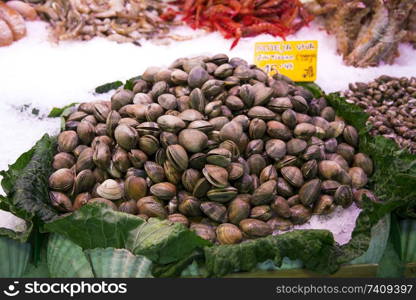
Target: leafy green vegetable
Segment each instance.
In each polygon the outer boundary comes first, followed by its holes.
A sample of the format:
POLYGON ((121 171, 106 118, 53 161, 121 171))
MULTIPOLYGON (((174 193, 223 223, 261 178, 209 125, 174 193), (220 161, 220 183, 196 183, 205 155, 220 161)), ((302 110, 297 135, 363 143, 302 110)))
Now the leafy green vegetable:
POLYGON ((48 115, 48 117, 53 118, 60 117, 64 116, 65 117, 69 115, 73 110, 74 106, 78 104, 78 102, 74 102, 61 108, 54 107, 48 115))
POLYGON ((406 263, 411 262, 416 262, 416 220, 407 219, 401 221, 400 224, 401 256, 402 260, 406 263))
POLYGON ((141 78, 141 76, 136 76, 134 77, 133 77, 127 80, 125 84, 124 85, 124 89, 133 90, 134 84, 135 81, 141 78))
POLYGON ((112 90, 116 89, 124 84, 120 81, 115 81, 113 82, 107 83, 102 85, 95 88, 95 93, 102 94, 102 93, 106 93, 112 90))
POLYGON ((177 277, 181 276, 183 270, 185 270, 191 263, 195 261, 195 259, 202 259, 203 257, 202 253, 200 251, 196 251, 194 252, 188 256, 176 262, 164 265, 154 265, 153 267, 152 274, 156 277, 166 278, 171 277, 177 277))
POLYGON ((87 257, 84 253, 81 247, 71 241, 63 236, 58 234, 50 234, 47 250, 47 261, 48 267, 51 277, 68 277, 89 278, 94 277, 91 266, 87 257))
POLYGON ((291 259, 301 259, 307 269, 326 274, 335 272, 339 266, 336 259, 337 253, 334 240, 332 234, 326 230, 298 230, 278 235, 265 237, 235 245, 224 245, 204 248, 206 263, 206 268, 209 276, 222 276, 228 273, 239 271, 248 271, 252 270, 256 267, 257 263, 272 259, 276 265, 280 266, 282 262, 283 257, 287 256, 291 259))
POLYGON ((119 248, 126 248, 136 255, 143 255, 155 262, 159 264, 166 264, 177 261, 187 256, 197 248, 201 248, 210 244, 197 236, 182 225, 177 223, 172 224, 171 222, 151 219, 147 222, 136 216, 114 211, 103 204, 90 204, 85 206, 71 214, 57 218, 55 221, 45 224, 45 229, 54 232, 61 234, 80 246, 84 249, 104 248, 108 247, 119 248))
POLYGON ((94 249, 86 250, 85 253, 88 257, 91 264, 94 275, 97 278, 147 278, 152 277, 151 272, 152 262, 147 258, 143 256, 137 256, 124 249, 105 248, 107 249, 98 248, 94 249))
POLYGON ((401 250, 400 231, 400 227, 396 217, 392 215, 392 220, 390 230, 388 242, 382 258, 378 264, 377 277, 395 277, 393 278, 403 277, 404 269, 404 264, 401 258, 401 250))
POLYGON ((58 233, 66 237, 84 249, 105 248, 109 247, 118 248, 125 248, 127 241, 134 230, 144 223, 144 220, 136 216, 115 211, 109 208, 104 204, 91 204, 83 207, 72 214, 59 217, 55 221, 45 224, 44 228, 49 231, 58 233))
POLYGON ((181 224, 177 223, 172 223, 168 221, 160 221, 156 219, 150 219, 147 223, 137 228, 132 234, 126 245, 127 249, 130 249, 135 254, 145 255, 152 260, 160 264, 168 264, 179 260, 191 254, 195 248, 202 247, 210 245, 211 243, 201 238, 181 224))
POLYGON ((9 166, 9 170, 0 172, 3 177, 1 184, 7 195, 6 197, 0 196, 0 208, 10 212, 19 217, 23 218, 27 223, 27 230, 23 233, 10 233, 3 229, 1 233, 6 234, 10 237, 19 239, 26 242, 33 227, 33 218, 35 217, 43 221, 48 221, 54 219, 57 215, 56 211, 48 204, 48 178, 52 170, 51 163, 56 145, 56 139, 45 134, 35 145, 32 149, 24 153, 13 165, 9 166))

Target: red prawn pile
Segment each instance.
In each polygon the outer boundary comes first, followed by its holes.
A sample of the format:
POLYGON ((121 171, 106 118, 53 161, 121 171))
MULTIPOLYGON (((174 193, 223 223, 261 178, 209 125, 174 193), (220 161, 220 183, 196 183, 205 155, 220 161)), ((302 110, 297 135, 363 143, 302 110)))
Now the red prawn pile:
MULTIPOLYGON (((193 29, 203 29, 209 31, 219 31, 226 39, 234 39, 230 49, 235 47, 241 38, 256 36, 260 34, 269 34, 275 37, 279 36, 284 39, 286 36, 294 33, 307 24, 314 18, 310 15, 299 0, 181 0, 174 3, 181 11, 177 13, 184 15, 182 19, 193 29)), ((171 10, 164 16, 169 17, 174 17, 175 13, 171 10)))

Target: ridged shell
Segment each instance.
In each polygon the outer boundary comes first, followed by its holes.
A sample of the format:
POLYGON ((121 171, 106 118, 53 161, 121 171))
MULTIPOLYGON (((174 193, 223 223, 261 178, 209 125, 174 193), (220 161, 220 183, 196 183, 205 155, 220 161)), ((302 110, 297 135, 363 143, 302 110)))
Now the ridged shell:
POLYGON ((29 261, 31 251, 31 247, 29 243, 23 243, 16 240, 1 236, 0 239, 0 254, 3 259, 2 263, 0 265, 0 278, 17 278, 22 276, 26 269, 27 265, 29 261))
POLYGON ((154 277, 151 275, 152 261, 145 257, 140 255, 134 255, 126 249, 102 248, 98 248, 94 249, 89 249, 85 251, 91 263, 96 278, 145 278, 154 277))
POLYGON ((61 235, 54 233, 49 237, 47 251, 47 261, 49 273, 52 278, 69 278, 73 277, 80 278, 94 278, 93 272, 88 260, 81 247, 61 235))

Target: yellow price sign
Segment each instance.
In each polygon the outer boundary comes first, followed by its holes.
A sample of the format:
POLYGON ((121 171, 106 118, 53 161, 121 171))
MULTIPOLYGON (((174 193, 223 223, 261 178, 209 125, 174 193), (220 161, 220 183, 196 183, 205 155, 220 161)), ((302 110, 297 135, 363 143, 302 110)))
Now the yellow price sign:
POLYGON ((270 75, 277 73, 283 74, 284 75, 295 81, 307 82, 316 80, 317 66, 317 59, 318 41, 283 41, 281 42, 259 42, 255 44, 255 49, 254 62, 258 67, 263 69, 270 75))

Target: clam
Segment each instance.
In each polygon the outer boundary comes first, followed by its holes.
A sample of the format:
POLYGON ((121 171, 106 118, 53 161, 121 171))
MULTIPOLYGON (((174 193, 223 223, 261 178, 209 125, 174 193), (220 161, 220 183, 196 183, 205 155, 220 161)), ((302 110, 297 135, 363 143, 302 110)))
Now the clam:
POLYGON ((137 207, 139 211, 140 214, 143 214, 149 217, 154 217, 162 219, 166 219, 167 217, 167 212, 162 202, 155 197, 153 196, 148 196, 142 198, 137 201, 137 207))
POLYGON ((209 182, 206 178, 200 178, 195 184, 193 192, 192 191, 193 196, 198 197, 204 197, 210 189, 211 188, 211 184, 209 182))
POLYGON ((137 200, 144 197, 147 193, 147 187, 146 180, 143 178, 132 175, 132 176, 127 177, 124 183, 124 187, 125 195, 129 198, 127 199, 137 200))
POLYGON ((143 168, 143 167, 145 163, 148 159, 148 156, 142 151, 138 149, 132 149, 128 154, 129 159, 132 166, 136 168, 143 168))
POLYGON ((196 66, 190 70, 187 81, 189 86, 192 88, 198 88, 202 86, 209 78, 209 74, 208 73, 203 67, 199 66, 196 66))
POLYGON ((123 149, 121 147, 117 147, 112 157, 112 161, 116 168, 119 170, 124 173, 125 172, 130 168, 131 164, 128 153, 123 149))
POLYGON ((302 165, 301 170, 303 177, 307 180, 314 178, 315 178, 318 172, 318 164, 317 160, 313 159, 308 161, 302 165))
POLYGON ((159 148, 159 140, 155 137, 152 135, 144 135, 138 139, 138 145, 139 149, 146 153, 145 154, 149 155, 149 156, 154 154, 159 148))
POLYGON ((268 165, 262 170, 259 176, 259 183, 262 184, 267 181, 272 180, 277 180, 278 176, 276 169, 273 165, 268 165))
POLYGON ((190 226, 191 231, 194 231, 195 233, 196 234, 202 238, 209 241, 214 242, 216 238, 216 234, 214 229, 209 225, 199 223, 195 223, 190 226))
POLYGON ((163 94, 159 96, 157 100, 159 104, 163 109, 168 110, 174 110, 177 106, 177 101, 175 96, 171 94, 163 94))
POLYGON ((307 101, 301 96, 297 96, 299 95, 295 96, 294 96, 290 99, 292 103, 293 108, 296 112, 303 113, 307 112, 307 111, 309 107, 307 101))
POLYGON ((250 214, 250 218, 257 219, 264 221, 266 221, 270 219, 272 217, 273 213, 270 206, 268 205, 259 205, 261 206, 256 206, 252 208, 250 214))
POLYGON ((373 172, 373 163, 370 157, 367 155, 363 153, 356 153, 353 158, 353 162, 352 166, 355 167, 359 167, 364 170, 364 171, 369 177, 373 172))
POLYGON ((345 208, 349 207, 352 203, 354 199, 353 193, 351 187, 347 185, 340 185, 335 192, 334 197, 334 202, 336 205, 340 205, 344 208, 345 208))
POLYGON ((171 162, 175 169, 179 171, 183 171, 187 169, 189 163, 189 159, 186 151, 181 145, 177 144, 173 145, 169 145, 166 150, 167 159, 171 162))
POLYGON ((150 193, 158 198, 162 200, 169 200, 173 198, 176 194, 176 186, 173 184, 169 182, 162 182, 152 185, 150 188, 150 193))
POLYGON ((320 194, 321 188, 321 181, 318 179, 313 179, 303 184, 299 191, 299 198, 302 204, 306 206, 309 206, 317 200, 320 194))
POLYGON ((250 108, 247 114, 249 118, 258 118, 264 120, 271 120, 275 118, 276 116, 276 114, 272 111, 262 106, 255 106, 251 108, 250 108))
POLYGON ((291 129, 295 128, 296 124, 297 124, 297 120, 296 116, 297 116, 296 112, 291 109, 288 109, 284 111, 281 116, 282 123, 291 129))
POLYGON ((351 163, 353 159, 355 153, 355 149, 351 146, 345 143, 341 143, 337 146, 336 153, 340 155, 349 163, 351 163))
POLYGON ((234 122, 229 122, 222 127, 220 131, 220 137, 222 141, 229 140, 233 141, 236 143, 238 143, 243 131, 243 129, 240 123, 234 122))
POLYGON ((60 152, 54 156, 52 164, 52 167, 56 170, 64 168, 70 168, 74 165, 76 161, 74 156, 72 154, 64 152, 60 152))
POLYGON ((69 212, 73 210, 72 202, 71 201, 68 196, 67 197, 64 193, 52 191, 50 192, 49 193, 49 197, 51 205, 58 210, 62 212, 69 212))
POLYGON ((115 211, 119 210, 118 209, 115 203, 107 199, 103 198, 96 197, 98 198, 93 198, 88 201, 89 204, 96 203, 103 204, 107 206, 109 208, 115 211))
POLYGON ((165 178, 165 172, 163 167, 156 163, 151 161, 147 161, 144 165, 144 168, 147 174, 152 181, 152 182, 156 183, 163 182, 165 178))
POLYGON ((294 166, 285 166, 287 167, 283 167, 280 171, 285 180, 290 184, 295 187, 300 187, 303 185, 304 181, 302 173, 300 169, 294 166))
POLYGON ((254 219, 252 219, 248 218, 250 219, 245 219, 240 222, 239 225, 243 232, 249 236, 254 237, 263 237, 272 234, 272 229, 269 225, 269 224, 260 220, 254 219))
POLYGON ((252 174, 259 175, 262 170, 266 167, 266 161, 264 157, 260 154, 254 154, 250 156, 247 161, 247 166, 248 164, 250 174, 252 174))
POLYGON ((270 203, 276 192, 277 182, 274 180, 269 180, 259 186, 254 192, 251 199, 251 203, 254 205, 261 205, 270 203))
POLYGON ((280 217, 285 218, 290 218, 291 212, 290 214, 290 209, 289 205, 286 200, 286 199, 280 196, 277 196, 272 202, 271 206, 270 204, 272 210, 280 217))
POLYGON ((274 217, 267 221, 267 224, 273 229, 271 230, 276 230, 285 231, 289 230, 293 227, 293 223, 290 220, 278 217, 274 217))
POLYGON ((238 227, 233 224, 228 223, 224 223, 224 224, 219 225, 216 230, 216 235, 218 240, 220 244, 236 244, 241 242, 243 238, 242 232, 241 231, 238 227))
POLYGON ((110 148, 107 144, 100 142, 95 148, 92 159, 93 159, 94 164, 98 167, 102 169, 106 169, 110 166, 111 158, 111 153, 110 148))
POLYGON ((329 123, 329 127, 327 131, 327 138, 336 138, 340 136, 343 132, 345 127, 345 122, 343 121, 333 121, 329 123))
POLYGON ((187 227, 189 226, 189 221, 187 217, 182 214, 176 213, 175 214, 171 214, 168 216, 168 220, 175 223, 180 223, 187 227))
POLYGON ((186 126, 185 122, 180 118, 176 116, 170 115, 162 115, 164 116, 160 116, 157 120, 157 123, 162 130, 174 133, 176 133, 181 130, 186 126))
POLYGON ((72 206, 73 210, 77 210, 89 202, 91 198, 91 194, 87 192, 83 193, 81 193, 76 196, 75 198, 72 206))
POLYGON ((342 185, 338 182, 333 180, 323 180, 321 184, 321 189, 323 193, 332 195, 335 194, 336 190, 342 185))
POLYGON ((291 197, 294 193, 292 186, 283 178, 279 177, 277 180, 277 184, 276 189, 278 194, 283 196, 284 197, 291 197))
POLYGON ((118 145, 119 145, 123 148, 128 151, 136 147, 138 136, 137 131, 131 127, 127 125, 121 124, 123 125, 118 125, 114 131, 115 140, 117 141, 118 145))
POLYGON ((314 205, 313 210, 313 214, 317 214, 321 215, 328 214, 334 211, 335 208, 334 199, 332 196, 328 195, 321 195, 317 202, 314 205))
POLYGON ((266 142, 265 149, 268 156, 275 160, 278 160, 282 158, 286 155, 286 144, 284 141, 277 139, 271 139, 266 142))
POLYGON ((244 167, 242 164, 238 163, 232 163, 228 166, 227 170, 229 177, 230 180, 236 180, 242 177, 244 173, 244 167))
POLYGON ((227 215, 227 210, 225 206, 221 204, 220 203, 207 201, 208 202, 202 202, 200 206, 201 211, 211 219, 217 222, 222 223, 226 223, 228 218, 227 215))
POLYGON ((293 107, 291 100, 287 97, 279 97, 271 99, 267 105, 268 108, 273 111, 277 113, 282 113, 288 109, 292 109, 293 107))
POLYGON ((232 200, 228 206, 228 218, 231 223, 238 225, 240 221, 248 217, 250 213, 250 206, 249 201, 245 201, 240 198, 237 197, 233 200, 232 200))
POLYGON ((376 196, 372 192, 367 189, 359 189, 354 192, 354 201, 359 208, 363 208, 364 206, 364 201, 368 201, 369 200, 373 202, 379 202, 376 196))
POLYGON ((264 134, 266 133, 267 127, 266 122, 261 119, 255 118, 250 121, 249 128, 249 135, 251 139, 259 139, 263 138, 264 134))
POLYGON ((113 136, 115 128, 117 127, 121 119, 121 117, 117 110, 112 110, 108 115, 106 121, 106 125, 107 133, 109 136, 113 136))
POLYGON ((351 181, 352 187, 359 189, 363 187, 367 184, 368 180, 368 179, 367 175, 362 168, 358 167, 351 167, 348 173, 351 178, 351 181))
POLYGON ((110 200, 116 200, 121 199, 124 195, 124 191, 121 185, 116 181, 112 179, 107 179, 97 187, 97 194, 101 197, 110 200))
POLYGON ((211 150, 207 153, 206 160, 207 163, 215 165, 226 168, 230 165, 232 157, 232 153, 228 150, 224 148, 218 148, 211 150))
POLYGON ((188 151, 192 153, 197 153, 202 151, 207 145, 208 141, 208 137, 202 132, 198 130, 194 129, 183 129, 179 134, 179 144, 185 148, 188 151))
POLYGON ((320 162, 319 161, 318 168, 319 172, 322 177, 326 179, 338 179, 342 169, 340 165, 337 162, 329 160, 324 160, 320 162))
POLYGON ((203 174, 208 181, 210 183, 214 186, 219 188, 223 188, 227 186, 228 184, 228 173, 226 169, 225 168, 214 165, 207 164, 202 171, 203 174))
POLYGON ((358 133, 356 129, 352 126, 349 125, 345 127, 343 133, 344 140, 350 145, 354 147, 357 147, 358 145, 358 133))
POLYGON ((314 125, 307 123, 300 123, 299 125, 298 123, 294 129, 294 135, 298 138, 300 139, 307 140, 316 133, 316 128, 314 125))
POLYGON ((198 170, 194 169, 191 168, 184 171, 182 174, 181 180, 182 184, 184 187, 188 192, 192 192, 194 189, 196 184, 201 177, 201 173, 198 170))
POLYGON ((125 89, 119 89, 111 98, 111 109, 114 110, 118 110, 122 107, 128 104, 132 103, 134 95, 132 91, 125 89))
POLYGON ((78 136, 76 132, 72 130, 68 130, 60 133, 58 137, 58 150, 62 152, 67 152, 69 153, 73 151, 77 146, 79 142, 79 140, 78 136))
POLYGON ((294 155, 294 156, 302 154, 306 149, 307 148, 307 144, 306 141, 300 139, 294 138, 288 141, 286 145, 287 153, 290 155, 294 155))
POLYGON ((235 198, 236 194, 237 196, 238 191, 237 189, 231 186, 223 188, 214 188, 210 190, 207 192, 207 196, 209 200, 217 202, 224 203, 228 202, 235 198))
POLYGON ((94 186, 96 182, 96 179, 92 171, 88 169, 85 169, 78 173, 74 181, 74 189, 73 194, 77 194, 90 191, 94 186))
POLYGON ((280 122, 276 121, 269 121, 267 124, 267 134, 272 138, 279 139, 285 141, 287 141, 291 139, 292 135, 292 133, 288 127, 284 124, 280 122))
POLYGON ((51 174, 49 178, 49 187, 54 190, 59 191, 67 191, 71 189, 73 187, 75 179, 74 173, 69 169, 65 168, 63 168, 58 170, 51 174))
POLYGON ((79 124, 77 127, 77 134, 79 138, 83 144, 87 145, 91 143, 95 136, 95 130, 94 125, 93 125, 89 122, 83 121, 79 123, 79 124))
POLYGON ((119 211, 122 212, 130 214, 135 215, 138 213, 138 209, 137 206, 136 201, 132 200, 130 200, 121 203, 118 208, 119 211))
POLYGON ((310 209, 308 208, 307 208, 301 204, 297 204, 299 205, 295 205, 290 208, 291 214, 291 220, 293 223, 294 224, 302 224, 308 222, 311 217, 312 213, 310 209))
POLYGON ((191 196, 187 196, 179 205, 178 208, 179 212, 185 215, 185 216, 192 217, 200 216, 201 214, 201 201, 200 201, 195 197, 191 196))

